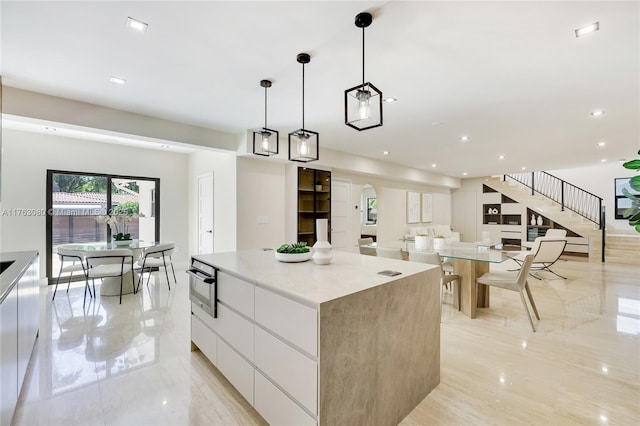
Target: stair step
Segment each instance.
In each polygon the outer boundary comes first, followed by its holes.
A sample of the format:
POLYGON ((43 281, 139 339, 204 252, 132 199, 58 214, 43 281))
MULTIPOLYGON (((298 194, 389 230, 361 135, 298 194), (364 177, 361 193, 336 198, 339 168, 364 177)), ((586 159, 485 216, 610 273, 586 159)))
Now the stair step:
POLYGON ((636 250, 628 250, 612 249, 607 247, 605 250, 605 254, 607 258, 611 257, 618 258, 633 258, 640 259, 640 251, 636 250))
POLYGON ((640 258, 624 258, 611 256, 607 256, 606 259, 606 263, 613 263, 620 264, 635 265, 640 266, 640 258))

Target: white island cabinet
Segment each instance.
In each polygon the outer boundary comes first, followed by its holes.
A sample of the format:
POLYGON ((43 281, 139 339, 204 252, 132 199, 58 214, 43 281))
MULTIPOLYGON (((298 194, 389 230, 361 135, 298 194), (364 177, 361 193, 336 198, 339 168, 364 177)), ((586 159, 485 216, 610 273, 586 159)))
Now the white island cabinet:
POLYGON ((191 349, 200 349, 205 355, 271 425, 327 425, 346 424, 397 425, 440 381, 440 271, 429 265, 334 251, 331 265, 316 265, 311 261, 299 263, 282 263, 275 260, 273 252, 257 250, 193 256, 196 260, 217 269, 217 319, 192 302, 191 349), (385 269, 402 273, 393 277, 377 274, 385 269))

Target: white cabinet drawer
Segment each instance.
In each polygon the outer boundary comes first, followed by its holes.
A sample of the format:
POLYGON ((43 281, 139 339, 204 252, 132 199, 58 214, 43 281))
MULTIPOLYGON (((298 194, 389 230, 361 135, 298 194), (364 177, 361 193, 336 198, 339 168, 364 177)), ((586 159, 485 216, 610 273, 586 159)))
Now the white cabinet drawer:
POLYGON ((517 215, 522 214, 523 210, 523 208, 522 204, 516 203, 502 203, 501 208, 501 214, 504 215, 517 215))
POLYGON ((191 315, 191 340, 210 361, 213 365, 217 365, 217 335, 206 326, 202 320, 196 315, 191 315))
POLYGON ((255 326, 255 363, 257 368, 261 370, 276 383, 312 413, 317 415, 317 400, 318 372, 317 363, 257 326, 255 326))
POLYGON ((217 367, 229 381, 242 395, 252 406, 254 402, 253 396, 254 386, 254 367, 245 360, 223 341, 218 339, 217 367))
POLYGON ((254 343, 254 325, 250 322, 236 313, 221 304, 218 304, 218 318, 214 320, 218 323, 217 331, 219 335, 250 361, 253 361, 254 343))
POLYGON ((256 286, 255 293, 255 321, 316 358, 317 356, 318 334, 318 312, 314 309, 256 286))
POLYGON ((192 302, 192 310, 202 322, 224 339, 248 359, 253 361, 253 350, 254 346, 253 342, 254 336, 253 330, 254 324, 222 304, 218 302, 218 317, 214 318, 192 302))
POLYGON ((316 421, 287 396, 283 393, 259 372, 255 371, 255 397, 254 406, 256 409, 269 424, 274 425, 293 426, 316 425, 316 421))
POLYGON ((254 318, 254 285, 250 283, 223 272, 218 272, 217 276, 218 282, 218 300, 233 308, 244 315, 250 318, 254 318))

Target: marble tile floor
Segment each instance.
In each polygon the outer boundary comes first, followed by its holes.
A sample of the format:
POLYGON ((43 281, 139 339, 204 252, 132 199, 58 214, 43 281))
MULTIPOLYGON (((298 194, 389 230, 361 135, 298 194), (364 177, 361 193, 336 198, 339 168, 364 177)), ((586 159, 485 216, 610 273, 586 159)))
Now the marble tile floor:
MULTIPOLYGON (((536 324, 538 332, 532 332, 517 293, 491 288, 491 308, 481 309, 476 320, 471 320, 452 307, 452 293, 445 293, 442 315, 441 384, 404 419, 401 425, 636 425, 640 423, 640 268, 633 266, 592 263, 572 260, 559 262, 555 270, 569 278, 565 281, 543 272, 544 280, 529 279, 541 318, 536 324)), ((99 297, 82 311, 83 287, 73 287, 68 295, 62 290, 51 303, 52 287, 41 287, 41 322, 40 335, 14 420, 15 425, 259 425, 266 424, 200 352, 190 352, 188 283, 185 271, 176 271, 179 281, 169 292, 163 275, 154 274, 149 286, 137 295, 127 295, 120 306, 117 297, 99 297)), ((492 269, 505 269, 514 265, 502 264, 492 269)))

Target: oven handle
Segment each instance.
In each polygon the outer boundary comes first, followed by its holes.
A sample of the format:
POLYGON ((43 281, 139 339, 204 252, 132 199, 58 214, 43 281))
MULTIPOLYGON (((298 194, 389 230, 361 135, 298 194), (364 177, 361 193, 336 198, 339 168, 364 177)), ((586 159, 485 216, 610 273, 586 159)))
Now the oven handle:
POLYGON ((214 285, 213 315, 213 318, 217 318, 217 307, 218 299, 217 295, 218 291, 217 278, 217 269, 214 269, 214 277, 209 276, 204 274, 196 269, 190 269, 186 271, 186 273, 196 279, 204 282, 205 284, 214 285))

